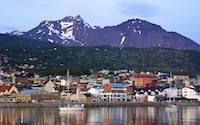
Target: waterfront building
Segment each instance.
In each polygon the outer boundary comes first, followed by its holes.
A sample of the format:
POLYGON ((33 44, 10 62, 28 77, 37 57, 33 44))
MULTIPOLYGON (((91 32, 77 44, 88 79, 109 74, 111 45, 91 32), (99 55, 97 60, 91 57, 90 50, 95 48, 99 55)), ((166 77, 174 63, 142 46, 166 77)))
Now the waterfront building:
POLYGON ((131 99, 128 99, 132 97, 127 95, 129 94, 127 93, 131 94, 132 89, 129 86, 129 84, 123 83, 112 83, 108 84, 105 84, 104 86, 104 90, 103 92, 99 94, 99 99, 102 101, 126 101, 131 99))
POLYGON ((200 94, 199 96, 197 91, 196 91, 194 86, 189 86, 191 87, 186 87, 182 88, 182 97, 183 97, 190 100, 196 100, 200 101, 200 94))
POLYGON ((16 99, 16 102, 21 103, 25 103, 32 102, 31 95, 32 94, 17 94, 15 95, 16 99))
POLYGON ((182 98, 182 90, 180 89, 178 89, 174 87, 175 88, 167 88, 162 91, 164 92, 161 92, 161 95, 169 99, 178 99, 182 98))
POLYGON ((127 93, 114 93, 108 92, 110 93, 100 93, 99 98, 101 101, 127 101, 128 98, 127 93))
POLYGON ((93 97, 97 97, 101 92, 96 88, 91 88, 88 90, 88 94, 89 92, 93 97))

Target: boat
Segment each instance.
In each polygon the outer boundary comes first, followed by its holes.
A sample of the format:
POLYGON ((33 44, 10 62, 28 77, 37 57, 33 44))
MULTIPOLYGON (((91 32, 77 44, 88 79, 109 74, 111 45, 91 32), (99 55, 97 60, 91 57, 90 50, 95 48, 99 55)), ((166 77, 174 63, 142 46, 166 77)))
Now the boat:
MULTIPOLYGON (((68 105, 63 104, 64 102, 65 101, 61 101, 61 102, 58 108, 59 108, 59 111, 62 112, 75 111, 79 111, 84 109, 84 104, 70 104, 70 99, 68 99, 67 104, 68 105)), ((67 81, 68 95, 69 97, 69 89, 70 85, 69 74, 69 69, 67 72, 67 81)), ((61 80, 61 85, 66 85, 66 80, 61 80)))

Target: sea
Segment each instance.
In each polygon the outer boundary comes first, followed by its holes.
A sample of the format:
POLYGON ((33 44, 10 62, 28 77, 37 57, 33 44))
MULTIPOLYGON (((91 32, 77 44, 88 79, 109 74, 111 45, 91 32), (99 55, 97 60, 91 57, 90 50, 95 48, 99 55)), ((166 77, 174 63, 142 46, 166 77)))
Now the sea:
POLYGON ((200 125, 200 106, 184 106, 178 107, 178 110, 170 112, 166 110, 166 107, 162 107, 156 106, 158 107, 98 107, 86 108, 81 111, 70 111, 63 113, 59 112, 58 108, 0 108, 0 125, 200 125))

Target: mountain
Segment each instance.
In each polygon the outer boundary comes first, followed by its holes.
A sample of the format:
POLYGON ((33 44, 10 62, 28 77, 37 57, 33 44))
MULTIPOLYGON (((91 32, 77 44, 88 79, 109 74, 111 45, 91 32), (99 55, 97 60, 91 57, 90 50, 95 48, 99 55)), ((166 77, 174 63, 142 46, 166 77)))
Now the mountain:
POLYGON ((51 43, 47 41, 42 41, 41 43, 41 41, 25 38, 21 38, 23 37, 7 34, 0 34, 0 49, 5 48, 20 48, 22 49, 24 47, 45 47, 54 46, 58 46, 57 44, 51 43))
POLYGON ((6 62, 13 68, 21 68, 29 66, 33 68, 27 69, 34 72, 38 72, 42 74, 46 74, 65 73, 67 68, 72 68, 77 71, 82 72, 81 68, 87 70, 91 69, 95 70, 106 69, 133 69, 136 71, 161 71, 177 73, 200 74, 200 52, 196 51, 167 49, 165 48, 136 48, 130 47, 123 48, 106 46, 90 47, 68 47, 48 42, 22 38, 15 36, 0 34, 0 63, 4 64, 6 62))
POLYGON ((160 26, 143 20, 137 19, 131 19, 120 24, 115 26, 107 26, 102 28, 97 26, 93 27, 87 23, 79 16, 68 16, 60 20, 52 21, 45 21, 41 22, 38 26, 27 32, 20 35, 25 38, 28 38, 43 41, 48 41, 52 43, 57 43, 62 44, 68 46, 94 46, 107 45, 117 47, 131 47, 142 48, 159 47, 170 48, 180 50, 196 50, 200 51, 200 45, 199 45, 190 39, 179 34, 175 32, 169 32, 165 30, 160 26))
POLYGON ((84 36, 82 35, 86 35, 89 30, 92 30, 92 27, 87 23, 79 16, 73 17, 74 16, 69 16, 62 19, 63 20, 53 21, 44 21, 41 23, 35 28, 29 31, 24 33, 22 36, 26 38, 29 38, 44 41, 48 41, 52 43, 58 43, 63 44, 69 46, 85 46, 86 42, 83 40, 78 39, 84 36), (81 37, 80 35, 81 33, 81 37))

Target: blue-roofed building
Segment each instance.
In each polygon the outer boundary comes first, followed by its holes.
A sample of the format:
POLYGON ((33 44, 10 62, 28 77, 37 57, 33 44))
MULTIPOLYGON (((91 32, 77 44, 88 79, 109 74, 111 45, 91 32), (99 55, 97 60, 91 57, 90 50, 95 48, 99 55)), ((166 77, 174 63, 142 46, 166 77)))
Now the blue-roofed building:
POLYGON ((44 92, 44 90, 40 89, 36 89, 32 88, 34 89, 27 89, 23 90, 18 94, 43 94, 44 92))
POLYGON ((110 85, 112 90, 113 89, 119 89, 126 88, 130 85, 129 84, 123 83, 111 83, 110 85))
POLYGON ((44 93, 43 89, 42 89, 38 87, 36 88, 32 87, 32 89, 27 89, 23 90, 17 94, 16 95, 16 101, 19 102, 32 102, 33 101, 32 96, 33 95, 40 95, 44 94, 44 93))

